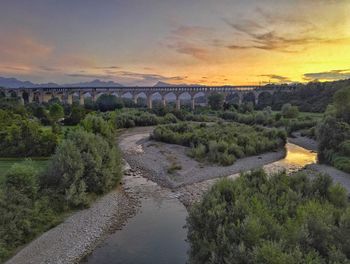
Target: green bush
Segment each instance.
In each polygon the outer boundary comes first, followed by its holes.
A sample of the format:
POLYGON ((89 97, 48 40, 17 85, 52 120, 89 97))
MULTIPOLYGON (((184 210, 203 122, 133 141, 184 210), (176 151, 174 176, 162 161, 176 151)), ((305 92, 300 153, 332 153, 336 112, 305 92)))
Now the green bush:
POLYGON ((350 263, 350 208, 346 190, 339 185, 333 185, 329 176, 321 175, 312 178, 303 173, 288 175, 284 173, 267 176, 264 171, 259 170, 244 174, 236 180, 223 179, 214 185, 209 192, 205 194, 202 200, 190 209, 187 221, 188 233, 188 240, 190 244, 189 263, 318 263, 350 263))
POLYGON ((286 118, 296 118, 299 114, 299 110, 297 106, 292 106, 291 104, 287 103, 282 106, 281 111, 282 116, 286 118))
POLYGON ((49 156, 53 153, 58 141, 58 137, 49 130, 43 131, 39 123, 22 116, 4 110, 0 110, 0 156, 5 157, 44 157, 49 156))
POLYGON ((41 193, 38 178, 38 173, 29 161, 21 164, 16 164, 6 173, 0 194, 0 262, 4 261, 17 247, 26 243, 32 239, 38 234, 48 229, 57 223, 58 219, 56 214, 52 209, 48 197, 41 193))
POLYGON ((104 193, 112 189, 119 181, 121 177, 121 157, 119 151, 104 138, 98 135, 81 130, 77 130, 69 133, 66 140, 59 146, 47 170, 42 179, 43 185, 47 188, 51 189, 57 193, 63 200, 68 207, 83 207, 87 205, 87 194, 92 193, 99 194, 104 193))

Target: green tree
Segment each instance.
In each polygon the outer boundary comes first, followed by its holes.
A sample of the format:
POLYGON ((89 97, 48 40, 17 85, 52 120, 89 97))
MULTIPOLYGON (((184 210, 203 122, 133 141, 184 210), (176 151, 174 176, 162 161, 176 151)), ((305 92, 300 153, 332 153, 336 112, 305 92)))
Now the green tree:
POLYGON ((339 90, 334 94, 333 101, 334 106, 336 110, 336 114, 346 122, 350 123, 350 86, 339 90))
POLYGON ((294 118, 298 117, 299 113, 298 107, 296 106, 292 106, 291 104, 287 103, 282 106, 281 111, 282 116, 286 118, 294 118))
POLYGON ((63 197, 63 199, 68 206, 75 207, 79 207, 87 205, 88 200, 87 199, 86 185, 83 178, 84 174, 84 163, 79 150, 72 140, 64 140, 59 146, 53 156, 46 172, 42 178, 42 185, 55 191, 59 196, 57 197, 63 197))
POLYGON ((222 94, 216 93, 214 93, 208 96, 208 103, 212 110, 218 110, 222 109, 224 102, 224 96, 222 94))
POLYGON ((113 130, 112 127, 109 122, 105 121, 102 117, 95 114, 89 114, 81 121, 80 125, 87 131, 92 133, 101 135, 103 137, 108 140, 108 141, 112 146, 115 142, 115 135, 113 130))
POLYGON ((0 261, 4 260, 15 248, 33 239, 39 232, 47 230, 56 220, 56 216, 50 207, 47 198, 39 193, 38 173, 34 168, 32 164, 28 162, 13 165, 6 174, 3 184, 3 189, 0 193, 0 261))
POLYGON ((123 108, 123 101, 119 98, 113 95, 104 94, 100 96, 99 97, 96 102, 96 107, 101 111, 111 111, 117 109, 123 108))
POLYGON ((50 105, 49 112, 50 117, 53 123, 57 123, 59 120, 60 119, 64 117, 64 111, 63 107, 59 104, 57 103, 53 103, 55 104, 50 105))

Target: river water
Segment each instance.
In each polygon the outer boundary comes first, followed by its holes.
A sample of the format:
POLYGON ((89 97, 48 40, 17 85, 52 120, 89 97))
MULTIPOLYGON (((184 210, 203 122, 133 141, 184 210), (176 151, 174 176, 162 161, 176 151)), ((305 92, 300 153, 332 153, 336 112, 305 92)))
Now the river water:
MULTIPOLYGON (((185 228, 187 213, 186 209, 174 195, 171 191, 163 189, 154 183, 145 179, 140 175, 130 175, 124 179, 127 188, 133 189, 137 193, 141 193, 141 205, 137 214, 131 219, 128 222, 122 230, 118 230, 111 234, 85 259, 84 263, 109 264, 117 263, 130 264, 182 264, 186 263, 189 246, 186 240, 186 230, 185 228)), ((287 153, 285 158, 263 167, 269 172, 275 172, 282 169, 289 171, 297 170, 308 164, 315 163, 317 154, 294 144, 286 143, 287 153)))

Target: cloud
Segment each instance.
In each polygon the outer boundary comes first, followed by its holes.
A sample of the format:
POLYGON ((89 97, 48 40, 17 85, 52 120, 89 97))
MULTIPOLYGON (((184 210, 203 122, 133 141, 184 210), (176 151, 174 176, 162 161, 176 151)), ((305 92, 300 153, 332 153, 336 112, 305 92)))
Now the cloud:
POLYGON ((171 31, 172 34, 183 37, 191 37, 206 36, 212 32, 212 28, 199 26, 189 26, 181 25, 175 29, 171 31))
POLYGON ((321 72, 311 73, 307 73, 303 75, 305 80, 308 81, 313 81, 317 80, 326 81, 345 79, 349 79, 350 77, 350 69, 344 69, 342 70, 334 70, 321 72))
POLYGON ((170 35, 166 37, 164 42, 162 44, 168 48, 173 50, 178 53, 188 55, 198 60, 207 61, 209 57, 210 49, 210 45, 208 45, 208 39, 210 39, 213 32, 213 28, 198 26, 189 26, 181 25, 176 28, 170 31, 170 35))
POLYGON ((66 76, 72 77, 85 78, 102 79, 110 79, 114 76, 102 74, 93 74, 85 73, 87 74, 81 73, 67 73, 66 76))
POLYGON ((111 70, 114 69, 119 69, 122 67, 116 66, 97 66, 92 68, 99 69, 111 70))
POLYGON ((152 85, 159 81, 170 82, 175 82, 184 81, 188 76, 166 76, 154 73, 143 73, 127 71, 117 71, 112 74, 89 73, 85 71, 78 71, 80 72, 68 73, 67 72, 66 76, 77 78, 83 78, 109 80, 113 80, 126 85, 152 85))
POLYGON ((227 48, 232 50, 241 49, 258 49, 270 51, 273 50, 283 52, 297 52, 305 50, 310 45, 330 44, 349 43, 350 38, 344 37, 329 37, 334 35, 330 34, 323 36, 324 27, 317 26, 308 20, 309 18, 299 14, 277 13, 271 13, 257 7, 254 19, 241 19, 235 22, 223 17, 223 21, 233 29, 234 29, 237 39, 236 43, 226 45, 227 48))
POLYGON ((266 77, 273 80, 278 81, 280 83, 287 83, 292 82, 289 78, 284 76, 273 74, 266 74, 262 75, 258 75, 261 77, 266 77))
POLYGON ((324 39, 316 37, 308 36, 282 37, 274 30, 260 33, 254 31, 262 29, 260 25, 255 25, 255 22, 251 21, 251 23, 246 22, 235 24, 230 23, 230 26, 234 28, 235 30, 245 34, 249 37, 248 43, 244 45, 234 44, 226 46, 230 49, 250 49, 252 48, 266 50, 276 50, 284 52, 294 52, 298 51, 304 47, 305 45, 318 43, 323 42, 329 42, 329 39, 324 39))
POLYGON ((178 41, 167 45, 168 48, 173 49, 179 53, 189 55, 199 60, 201 60, 206 61, 208 58, 208 53, 209 53, 208 49, 204 48, 201 46, 197 44, 184 41, 178 41))
POLYGON ((38 39, 34 38, 34 37, 27 34, 17 35, 6 35, 1 37, 0 44, 0 59, 2 62, 7 61, 12 63, 14 62, 18 62, 25 63, 23 62, 31 63, 36 60, 47 58, 52 54, 54 47, 44 43, 38 39))

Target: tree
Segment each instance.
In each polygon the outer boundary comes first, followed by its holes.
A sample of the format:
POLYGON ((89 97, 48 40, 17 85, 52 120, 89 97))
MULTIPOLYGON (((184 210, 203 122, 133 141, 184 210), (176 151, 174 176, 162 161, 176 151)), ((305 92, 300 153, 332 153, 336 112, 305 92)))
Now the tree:
POLYGON ((50 131, 42 131, 42 130, 38 122, 29 119, 12 113, 7 111, 0 110, 0 156, 10 157, 14 156, 19 157, 44 156, 48 156, 52 154, 57 144, 57 136, 50 131))
POLYGON ((89 114, 81 121, 80 125, 87 131, 92 133, 101 135, 103 137, 108 140, 108 141, 111 145, 114 144, 115 139, 114 136, 115 136, 111 125, 100 116, 98 116, 94 114, 89 114))
POLYGON ((49 109, 49 114, 51 119, 53 123, 57 123, 59 120, 60 119, 64 117, 64 111, 63 107, 59 104, 57 103, 55 103, 51 105, 49 109))
POLYGON ((224 96, 222 94, 216 93, 214 93, 208 96, 208 103, 212 110, 218 110, 222 109, 224 102, 224 96))
POLYGON ((113 95, 104 94, 100 96, 99 97, 96 102, 96 107, 101 111, 110 111, 123 108, 123 103, 120 99, 113 95))
POLYGON ((121 177, 121 157, 118 150, 114 146, 110 145, 108 141, 100 135, 87 132, 82 129, 78 129, 69 133, 64 141, 60 145, 52 158, 47 170, 42 179, 43 186, 52 190, 57 193, 60 198, 70 207, 81 207, 87 205, 87 197, 88 193, 100 194, 111 190, 119 181, 121 177))
POLYGON ((337 91, 334 95, 333 100, 334 108, 335 106, 337 116, 341 118, 346 122, 350 123, 350 86, 346 87, 337 91))
POLYGON ((72 106, 69 113, 68 112, 68 117, 64 120, 65 124, 70 125, 76 125, 85 117, 86 113, 84 107, 77 105, 72 105, 72 106))
POLYGON ((299 113, 298 107, 296 106, 292 106, 291 104, 287 103, 282 106, 281 113, 283 117, 288 118, 294 118, 298 117, 299 113))
POLYGON ((83 178, 84 172, 84 163, 78 148, 72 140, 64 140, 59 146, 52 158, 47 171, 43 176, 41 180, 42 184, 45 188, 51 188, 58 194, 62 196, 67 205, 73 207, 79 207, 87 205, 87 198, 86 185, 83 178))
POLYGON ((47 230, 56 221, 56 217, 49 205, 46 198, 39 193, 38 172, 34 168, 30 161, 24 163, 13 165, 6 174, 3 184, 3 190, 0 194, 0 261, 4 260, 15 248, 33 239, 39 232, 47 230))

